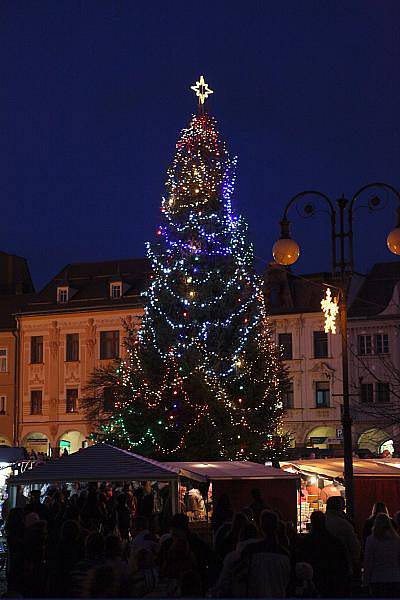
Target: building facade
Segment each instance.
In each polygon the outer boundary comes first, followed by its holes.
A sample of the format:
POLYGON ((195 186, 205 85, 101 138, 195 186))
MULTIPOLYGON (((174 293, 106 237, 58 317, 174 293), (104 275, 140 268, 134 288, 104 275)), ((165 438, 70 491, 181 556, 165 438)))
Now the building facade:
MULTIPOLYGON (((331 275, 326 273, 298 276, 273 263, 266 274, 266 293, 275 340, 281 346, 291 384, 285 399, 285 426, 300 454, 307 448, 318 449, 318 453, 339 454, 343 453, 343 441, 341 419, 342 389, 341 338, 339 327, 337 334, 323 333, 324 321, 320 303, 326 291, 326 284, 335 285, 331 275)), ((365 277, 355 276, 350 285, 348 319, 350 399, 353 426, 353 449, 362 455, 400 452, 400 312, 400 262, 376 264, 365 277)))
MULTIPOLYGON (((81 401, 94 370, 108 365, 124 355, 125 322, 131 327, 138 327, 144 310, 141 295, 149 276, 149 262, 144 259, 72 264, 67 266, 39 292, 35 294, 27 263, 22 258, 0 253, 0 445, 19 445, 41 452, 75 451, 87 443, 93 426, 87 419, 81 401)), ((285 398, 285 428, 291 434, 293 446, 302 454, 316 450, 320 453, 339 454, 343 452, 341 416, 342 394, 341 345, 340 332, 335 335, 325 333, 320 303, 328 283, 334 288, 335 283, 327 273, 299 276, 272 263, 265 276, 265 291, 275 340, 281 346, 290 381, 285 398)), ((348 312, 350 396, 353 421, 353 447, 363 455, 400 451, 400 262, 376 264, 365 277, 359 277, 352 282, 348 312)))
POLYGON ((20 355, 18 418, 18 443, 26 448, 41 452, 75 451, 86 444, 93 427, 86 418, 81 401, 92 374, 96 368, 106 366, 124 355, 125 322, 134 327, 139 324, 143 310, 140 295, 147 279, 148 263, 143 259, 76 264, 65 267, 24 309, 17 317, 19 327, 20 355))
POLYGON ((371 453, 376 454, 400 452, 400 262, 377 263, 366 276, 349 310, 349 373, 351 389, 354 446, 367 456, 371 453))
POLYGON ((27 262, 25 258, 6 253, 0 251, 0 445, 11 446, 17 444, 17 415, 15 409, 17 402, 17 392, 18 388, 17 379, 19 356, 19 342, 17 324, 14 314, 23 309, 25 305, 33 296, 34 289, 27 262))
POLYGON ((326 288, 322 284, 331 280, 330 275, 322 273, 310 275, 305 278, 295 276, 278 265, 271 264, 266 275, 266 295, 274 339, 281 348, 287 369, 290 385, 285 397, 285 415, 284 424, 292 439, 292 445, 299 448, 316 447, 323 449, 340 449, 342 442, 341 411, 341 345, 339 336, 324 333, 324 320, 321 310, 320 303, 326 288))

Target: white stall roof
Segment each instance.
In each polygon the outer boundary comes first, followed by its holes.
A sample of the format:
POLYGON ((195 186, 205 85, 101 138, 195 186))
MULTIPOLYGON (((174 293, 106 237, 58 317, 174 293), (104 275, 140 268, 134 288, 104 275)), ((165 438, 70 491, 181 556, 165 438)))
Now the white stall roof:
POLYGON ((166 481, 177 480, 178 476, 176 471, 164 464, 106 444, 95 444, 70 455, 61 457, 42 464, 13 477, 8 481, 12 484, 18 484, 85 481, 144 481, 148 480, 159 481, 166 481))
MULTIPOLYGON (((337 459, 321 459, 309 460, 287 461, 281 463, 283 469, 293 472, 300 472, 324 476, 329 479, 343 479, 344 475, 344 469, 343 458, 337 459)), ((353 463, 354 477, 400 477, 400 469, 392 464, 375 459, 360 459, 354 458, 353 463)))
POLYGON ((286 479, 297 478, 297 476, 279 469, 248 461, 224 461, 202 462, 198 461, 188 462, 175 462, 161 463, 174 470, 181 476, 201 481, 214 480, 232 480, 255 479, 286 479))

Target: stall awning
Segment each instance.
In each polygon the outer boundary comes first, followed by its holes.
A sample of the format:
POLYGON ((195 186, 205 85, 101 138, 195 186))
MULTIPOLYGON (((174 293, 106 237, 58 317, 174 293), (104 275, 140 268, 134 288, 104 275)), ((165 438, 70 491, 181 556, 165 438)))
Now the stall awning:
POLYGON ((232 480, 255 479, 286 479, 297 478, 297 476, 282 470, 261 464, 248 461, 219 461, 203 463, 198 461, 192 462, 173 462, 163 463, 181 476, 200 481, 215 480, 232 480))
MULTIPOLYGON (((344 476, 344 469, 343 458, 338 459, 318 459, 312 460, 286 461, 281 463, 282 469, 289 470, 289 472, 301 472, 307 474, 317 474, 325 477, 329 479, 334 479, 343 480, 344 476)), ((386 462, 383 462, 378 459, 353 459, 353 463, 354 477, 400 477, 400 469, 386 462)))
POLYGON ((85 481, 144 481, 149 480, 165 482, 178 479, 177 471, 167 465, 106 444, 95 444, 77 452, 42 464, 13 477, 8 482, 13 485, 22 484, 85 481))
POLYGON ((9 464, 21 462, 25 460, 24 449, 16 447, 0 446, 0 463, 4 463, 9 464))

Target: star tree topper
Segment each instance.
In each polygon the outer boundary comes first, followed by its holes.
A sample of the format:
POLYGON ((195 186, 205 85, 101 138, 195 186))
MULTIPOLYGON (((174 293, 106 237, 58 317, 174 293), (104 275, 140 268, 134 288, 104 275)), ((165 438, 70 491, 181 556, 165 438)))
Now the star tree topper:
POLYGON ((339 310, 337 297, 332 299, 332 296, 330 288, 327 288, 325 296, 321 301, 321 307, 325 317, 325 322, 324 329, 325 333, 329 333, 336 334, 336 317, 339 310))
POLYGON ((202 106, 208 97, 210 94, 215 93, 209 87, 207 83, 206 83, 203 75, 201 75, 198 82, 197 80, 195 85, 191 86, 191 89, 197 94, 195 95, 199 98, 199 102, 202 106))

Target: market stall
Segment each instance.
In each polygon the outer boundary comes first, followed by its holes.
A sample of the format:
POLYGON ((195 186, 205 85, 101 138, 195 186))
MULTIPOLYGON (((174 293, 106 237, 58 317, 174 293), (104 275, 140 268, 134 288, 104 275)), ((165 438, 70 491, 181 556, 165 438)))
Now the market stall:
MULTIPOLYGON (((234 510, 238 511, 251 504, 252 500, 251 491, 256 488, 260 491, 261 496, 267 506, 279 511, 283 519, 296 523, 296 507, 297 487, 299 479, 298 475, 289 473, 285 471, 261 464, 248 461, 219 461, 203 463, 195 461, 191 462, 168 462, 167 466, 175 471, 180 477, 180 496, 186 509, 185 494, 189 494, 194 489, 192 482, 197 481, 203 488, 204 509, 196 515, 196 511, 189 511, 189 516, 195 520, 206 519, 210 516, 212 508, 222 494, 228 494, 234 510), (185 488, 184 494, 181 489, 185 488)), ((192 492, 193 496, 199 496, 197 492, 192 492)), ((189 510, 191 505, 189 501, 189 510)))
MULTIPOLYGON (((301 477, 301 483, 297 498, 298 523, 301 529, 307 528, 311 513, 315 510, 325 511, 327 499, 333 495, 339 495, 345 497, 343 458, 335 459, 301 460, 281 463, 282 469, 290 473, 298 473, 301 477)), ((400 468, 391 463, 378 459, 353 459, 354 476, 355 516, 355 522, 357 529, 361 531, 364 523, 370 514, 375 501, 384 501, 392 514, 400 508, 400 468)))
POLYGON ((157 494, 160 484, 168 484, 170 491, 169 496, 172 512, 176 512, 178 508, 177 492, 179 475, 175 471, 164 464, 106 444, 97 444, 82 449, 75 453, 57 458, 25 471, 8 479, 10 507, 15 506, 16 486, 23 485, 32 488, 41 489, 49 485, 71 484, 75 482, 128 482, 135 485, 144 482, 151 482, 155 493, 155 505, 158 499, 157 494))

